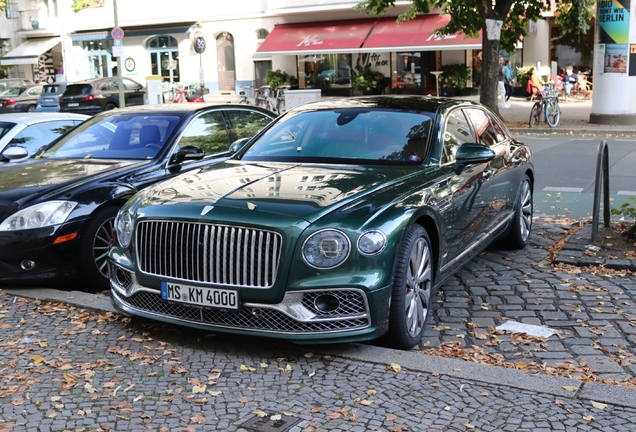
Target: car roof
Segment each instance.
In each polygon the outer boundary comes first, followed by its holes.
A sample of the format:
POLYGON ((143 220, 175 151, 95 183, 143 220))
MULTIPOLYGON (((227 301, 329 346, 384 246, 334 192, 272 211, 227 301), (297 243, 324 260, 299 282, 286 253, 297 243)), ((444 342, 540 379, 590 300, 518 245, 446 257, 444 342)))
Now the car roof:
POLYGON ((66 83, 67 86, 76 85, 83 85, 92 84, 104 81, 108 81, 118 78, 116 77, 103 77, 101 78, 95 78, 77 81, 69 83, 66 83))
POLYGON ((433 113, 438 111, 440 107, 458 105, 465 105, 482 106, 475 102, 453 99, 428 96, 398 95, 383 95, 385 96, 355 97, 351 97, 339 99, 332 99, 306 104, 292 109, 297 112, 302 111, 329 110, 347 108, 357 108, 362 109, 367 108, 390 109, 408 111, 429 112, 433 113))
POLYGON ((83 121, 91 117, 83 114, 61 113, 32 112, 30 113, 26 112, 24 113, 9 113, 0 115, 0 122, 17 122, 29 125, 46 121, 65 120, 69 119, 72 120, 78 120, 83 121))
POLYGON ((273 117, 276 117, 276 114, 272 112, 258 107, 240 104, 216 103, 169 103, 161 104, 139 105, 107 111, 97 115, 124 114, 132 113, 157 114, 163 114, 170 113, 181 114, 190 113, 205 109, 214 108, 218 108, 227 109, 228 107, 233 108, 249 109, 255 111, 268 114, 273 117))

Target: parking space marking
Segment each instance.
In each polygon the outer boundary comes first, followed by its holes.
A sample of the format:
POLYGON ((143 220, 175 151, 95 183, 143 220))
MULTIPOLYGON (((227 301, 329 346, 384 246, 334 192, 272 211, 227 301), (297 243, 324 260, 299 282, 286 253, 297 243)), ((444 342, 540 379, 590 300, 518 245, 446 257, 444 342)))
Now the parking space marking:
POLYGON ((564 192, 581 193, 584 189, 585 188, 581 188, 561 187, 546 187, 542 190, 545 191, 564 192))
POLYGON ((618 195, 635 196, 636 196, 636 191, 620 191, 616 194, 618 195))

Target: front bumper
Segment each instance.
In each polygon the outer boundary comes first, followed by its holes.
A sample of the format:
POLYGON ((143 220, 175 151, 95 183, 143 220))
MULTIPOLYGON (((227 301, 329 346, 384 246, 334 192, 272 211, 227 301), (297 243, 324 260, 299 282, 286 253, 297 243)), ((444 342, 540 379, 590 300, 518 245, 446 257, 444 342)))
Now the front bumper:
POLYGON ((61 236, 81 231, 85 220, 81 220, 52 227, 14 232, 0 232, 0 282, 16 284, 32 284, 44 281, 50 281, 54 282, 71 280, 77 275, 77 261, 79 254, 80 236, 70 241, 57 244, 53 244, 54 240, 61 236), (25 269, 21 264, 26 260, 35 264, 31 269, 25 269))
POLYGON ((111 301, 123 314, 201 329, 228 333, 270 337, 289 340, 298 343, 320 343, 364 341, 377 338, 388 329, 388 303, 391 290, 391 286, 369 293, 357 287, 332 288, 320 290, 295 291, 287 292, 281 303, 273 304, 244 302, 238 311, 228 311, 198 307, 163 300, 159 290, 142 286, 138 283, 134 273, 111 262, 109 268, 111 275, 111 301), (319 311, 315 306, 314 301, 318 296, 327 294, 337 298, 340 306, 334 311, 327 313, 319 311))

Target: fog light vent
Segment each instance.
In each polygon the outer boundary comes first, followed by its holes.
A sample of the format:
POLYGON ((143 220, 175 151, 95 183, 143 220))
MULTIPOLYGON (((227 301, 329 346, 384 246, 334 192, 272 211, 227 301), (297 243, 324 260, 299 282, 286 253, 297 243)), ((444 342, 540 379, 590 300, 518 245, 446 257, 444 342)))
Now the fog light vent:
POLYGON ((20 266, 23 270, 28 271, 33 269, 34 267, 35 269, 36 264, 34 261, 30 260, 23 260, 20 264, 20 266))
POLYGON ((323 294, 316 297, 314 301, 314 305, 316 309, 324 313, 328 313, 333 312, 338 309, 340 305, 340 301, 336 296, 329 294, 323 294))

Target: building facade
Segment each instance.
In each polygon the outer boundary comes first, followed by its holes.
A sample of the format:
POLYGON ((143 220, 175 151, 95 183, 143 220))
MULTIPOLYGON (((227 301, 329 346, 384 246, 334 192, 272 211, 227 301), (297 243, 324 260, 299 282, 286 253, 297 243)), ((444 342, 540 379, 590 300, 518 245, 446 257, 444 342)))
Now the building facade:
MULTIPOLYGON (((3 55, 0 62, 10 76, 31 78, 37 81, 76 80, 117 75, 116 51, 122 53, 122 74, 143 84, 149 75, 160 75, 163 81, 185 84, 204 83, 212 92, 231 93, 240 91, 243 86, 261 85, 266 71, 279 69, 297 78, 299 88, 321 89, 322 95, 347 95, 352 93, 350 71, 355 65, 368 65, 385 76, 388 92, 395 93, 434 94, 436 90, 436 73, 444 65, 458 63, 468 65, 473 73, 468 87, 479 87, 481 39, 456 35, 440 38, 433 35, 433 30, 444 24, 448 18, 434 13, 398 25, 394 19, 408 7, 408 2, 398 2, 385 18, 354 11, 355 1, 317 0, 235 0, 231 2, 207 2, 181 0, 177 6, 154 0, 118 1, 117 8, 118 26, 125 31, 121 43, 110 34, 115 25, 115 0, 92 0, 87 7, 73 11, 74 0, 17 0, 8 2, 5 17, 0 20, 0 39, 3 55)), ((533 26, 517 52, 511 54, 513 65, 521 67, 540 63, 545 67, 549 67, 549 24, 541 20, 533 26)))

